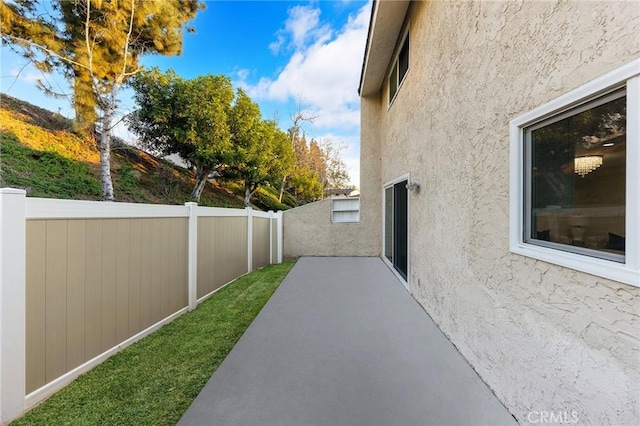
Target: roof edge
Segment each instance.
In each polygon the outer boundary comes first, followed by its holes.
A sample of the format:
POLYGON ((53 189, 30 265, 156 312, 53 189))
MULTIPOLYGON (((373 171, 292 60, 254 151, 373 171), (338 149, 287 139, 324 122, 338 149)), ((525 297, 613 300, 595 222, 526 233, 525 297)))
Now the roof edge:
POLYGON ((374 0, 371 13, 370 22, 358 91, 360 96, 366 96, 378 92, 381 88, 388 65, 397 43, 406 15, 410 0, 374 0))
POLYGON ((370 42, 372 32, 375 13, 377 9, 377 0, 373 0, 369 22, 369 24, 363 59, 363 63, 362 63, 360 79, 358 89, 358 94, 361 95, 361 93, 365 72, 367 60, 369 52, 370 42))

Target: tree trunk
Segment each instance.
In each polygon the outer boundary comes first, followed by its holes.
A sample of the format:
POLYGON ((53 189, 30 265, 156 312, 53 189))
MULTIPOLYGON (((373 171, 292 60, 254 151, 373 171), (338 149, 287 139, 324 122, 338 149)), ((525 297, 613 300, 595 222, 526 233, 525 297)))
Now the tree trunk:
POLYGON ((250 205, 250 199, 253 194, 253 193, 251 190, 250 184, 246 183, 245 184, 245 190, 244 203, 246 207, 249 207, 250 205))
POLYGON ((257 190, 259 188, 259 184, 245 182, 245 192, 244 203, 246 207, 250 207, 250 200, 253 195, 257 190))
POLYGON ((288 175, 285 175, 282 180, 279 196, 279 200, 278 198, 279 203, 282 203, 283 194, 286 182, 287 176, 288 175))
POLYGON ((102 107, 103 113, 100 140, 100 158, 101 170, 102 192, 103 201, 114 201, 114 190, 111 176, 110 161, 111 135, 111 129, 113 114, 116 104, 116 97, 119 86, 115 84, 109 96, 109 97, 102 100, 102 107))
POLYGON ((205 187, 209 174, 208 170, 204 170, 200 168, 196 168, 196 183, 193 190, 191 194, 192 198, 199 202, 202 193, 205 187))

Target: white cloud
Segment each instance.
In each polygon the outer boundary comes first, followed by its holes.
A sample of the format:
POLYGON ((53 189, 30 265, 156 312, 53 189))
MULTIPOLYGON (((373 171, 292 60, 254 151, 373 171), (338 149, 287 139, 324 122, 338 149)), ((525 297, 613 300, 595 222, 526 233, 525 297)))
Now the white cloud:
POLYGON ((43 73, 35 71, 30 71, 22 72, 16 71, 11 75, 17 78, 21 81, 27 83, 35 84, 43 79, 43 73))
POLYGON ((271 51, 276 55, 284 46, 296 50, 303 50, 310 44, 330 38, 332 31, 330 25, 320 25, 320 17, 321 13, 320 9, 314 8, 310 5, 305 6, 299 5, 293 7, 288 10, 288 16, 284 28, 278 31, 276 40, 269 45, 271 51), (288 44, 285 43, 289 40, 288 44))
POLYGON ((272 53, 276 54, 279 52, 283 45, 285 41, 286 41, 284 36, 282 35, 277 35, 277 40, 269 44, 269 48, 272 53))
POLYGON ((296 6, 289 9, 288 16, 282 29, 277 32, 270 48, 274 54, 287 52, 290 56, 285 66, 273 77, 262 77, 255 85, 248 82, 249 73, 237 73, 239 80, 234 83, 246 90, 253 100, 289 104, 291 115, 303 109, 306 115, 317 117, 305 126, 308 135, 319 141, 329 139, 338 144, 343 144, 347 147, 341 154, 351 178, 351 183, 359 186, 360 175, 359 160, 359 147, 360 101, 357 91, 368 29, 371 6, 371 1, 358 10, 341 28, 332 28, 322 21, 320 9, 312 6, 296 6))
POLYGON ((360 162, 359 158, 345 158, 344 161, 347 166, 347 170, 349 174, 350 180, 350 184, 355 185, 359 190, 360 186, 360 162))
POLYGON ((245 81, 248 77, 250 74, 250 70, 246 69, 241 69, 237 71, 236 70, 236 74, 241 81, 245 81))
POLYGON ((320 21, 320 10, 309 6, 298 6, 291 8, 284 28, 277 35, 277 39, 272 45, 279 50, 289 39, 289 45, 294 50, 288 62, 275 78, 262 77, 256 85, 248 84, 245 79, 237 84, 246 89, 251 97, 257 100, 263 100, 285 102, 293 100, 298 103, 302 103, 318 117, 314 123, 316 127, 353 129, 359 126, 359 101, 357 90, 367 33, 371 4, 369 3, 359 10, 355 16, 351 16, 342 28, 334 30, 320 21))

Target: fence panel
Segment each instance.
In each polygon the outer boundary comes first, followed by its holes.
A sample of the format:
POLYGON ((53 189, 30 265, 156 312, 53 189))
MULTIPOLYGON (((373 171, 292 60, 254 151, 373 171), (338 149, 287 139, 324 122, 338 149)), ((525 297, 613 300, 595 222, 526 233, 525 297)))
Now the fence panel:
POLYGON ((26 276, 26 369, 26 393, 43 386, 46 382, 45 357, 45 331, 46 317, 45 274, 46 266, 45 262, 46 224, 44 220, 29 221, 26 227, 26 257, 27 261, 26 276))
POLYGON ((248 272, 247 267, 247 217, 198 217, 197 286, 197 295, 199 299, 211 293, 221 286, 248 272))
POLYGON ((270 261, 270 219, 259 217, 253 217, 252 255, 253 270, 259 268, 269 265, 270 261))
POLYGON ((185 307, 187 303, 186 285, 187 251, 186 243, 187 218, 149 218, 145 219, 73 219, 27 220, 27 277, 26 282, 27 304, 26 356, 27 360, 26 381, 28 394, 185 307), (151 309, 143 304, 142 300, 151 300, 151 309), (152 253, 143 262, 143 253, 152 253), (153 232, 142 234, 143 227, 153 232), (152 280, 142 280, 149 275, 152 280))
POLYGON ((2 317, 0 372, 0 423, 7 423, 123 348, 147 335, 196 305, 215 290, 255 268, 278 262, 281 257, 281 215, 242 209, 202 208, 191 202, 183 206, 171 206, 28 198, 22 190, 0 189, 0 228, 2 232, 0 313, 2 317))

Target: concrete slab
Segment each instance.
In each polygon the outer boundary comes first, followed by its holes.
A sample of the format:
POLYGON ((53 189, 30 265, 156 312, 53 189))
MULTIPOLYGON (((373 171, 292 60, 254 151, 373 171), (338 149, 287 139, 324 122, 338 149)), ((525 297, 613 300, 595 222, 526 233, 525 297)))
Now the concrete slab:
POLYGON ((514 419, 379 258, 301 258, 180 420, 179 425, 471 425, 516 425, 514 419))

